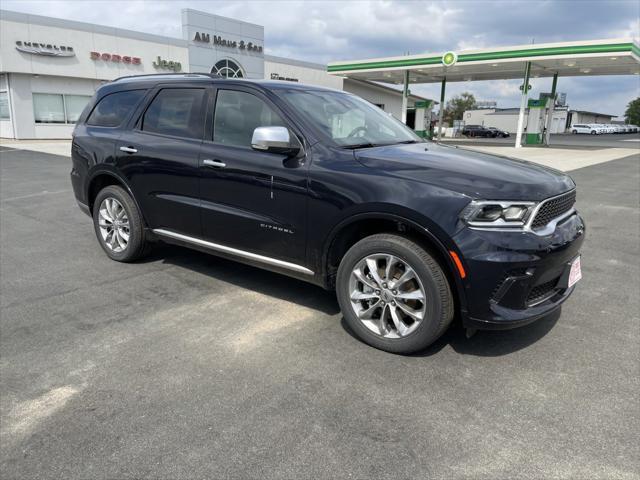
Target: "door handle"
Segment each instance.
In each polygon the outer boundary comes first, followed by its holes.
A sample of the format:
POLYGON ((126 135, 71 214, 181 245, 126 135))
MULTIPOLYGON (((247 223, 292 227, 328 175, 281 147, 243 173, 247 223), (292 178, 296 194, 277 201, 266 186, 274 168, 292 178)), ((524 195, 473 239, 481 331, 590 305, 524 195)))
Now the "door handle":
POLYGON ((226 163, 217 160, 205 159, 203 161, 203 165, 205 166, 218 168, 222 168, 226 167, 226 163))
POLYGON ((137 153, 138 151, 136 148, 124 146, 119 147, 120 151, 128 153, 137 153))

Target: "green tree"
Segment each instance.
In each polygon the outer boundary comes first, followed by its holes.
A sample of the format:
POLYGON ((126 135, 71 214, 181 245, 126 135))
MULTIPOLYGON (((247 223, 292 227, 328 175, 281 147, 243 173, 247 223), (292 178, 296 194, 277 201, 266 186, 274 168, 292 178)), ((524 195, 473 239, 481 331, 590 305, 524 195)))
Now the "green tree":
POLYGON ((640 125, 640 96, 634 100, 630 101, 625 112, 625 121, 627 124, 640 125))
POLYGON ((476 100, 473 94, 469 92, 463 92, 462 94, 455 96, 448 101, 444 113, 444 119, 451 127, 454 120, 462 120, 464 111, 476 108, 476 100))

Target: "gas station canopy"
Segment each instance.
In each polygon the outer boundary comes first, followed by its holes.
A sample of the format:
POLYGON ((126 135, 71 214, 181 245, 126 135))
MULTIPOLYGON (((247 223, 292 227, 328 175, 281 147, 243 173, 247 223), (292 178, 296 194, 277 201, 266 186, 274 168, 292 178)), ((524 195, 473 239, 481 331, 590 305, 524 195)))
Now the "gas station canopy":
POLYGON ((640 47, 631 39, 610 39, 590 41, 523 45, 518 46, 403 56, 349 61, 333 62, 328 65, 328 73, 370 81, 400 84, 405 82, 405 72, 410 70, 409 83, 426 83, 439 82, 445 77, 448 82, 493 80, 498 79, 522 79, 527 63, 531 64, 530 76, 534 78, 560 76, 626 75, 632 74, 640 75, 640 47))
MULTIPOLYGON (((440 104, 445 106, 445 87, 447 82, 478 81, 505 79, 523 79, 522 91, 515 146, 519 148, 524 130, 524 119, 530 78, 553 77, 551 92, 551 101, 545 99, 542 112, 529 112, 534 117, 527 127, 527 144, 542 143, 549 144, 550 129, 546 127, 551 120, 555 103, 557 77, 570 76, 626 75, 640 75, 640 47, 633 39, 609 39, 588 41, 522 45, 518 46, 403 56, 361 60, 335 62, 328 64, 328 73, 362 80, 403 85, 403 99, 402 122, 406 120, 406 100, 410 84, 441 82, 440 104)), ((443 108, 439 108, 438 139, 442 139, 443 125, 443 108)))

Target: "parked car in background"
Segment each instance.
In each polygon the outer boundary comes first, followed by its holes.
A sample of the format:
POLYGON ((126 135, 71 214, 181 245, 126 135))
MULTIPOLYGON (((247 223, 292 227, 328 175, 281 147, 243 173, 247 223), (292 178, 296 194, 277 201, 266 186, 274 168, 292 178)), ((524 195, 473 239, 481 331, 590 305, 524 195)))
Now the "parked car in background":
POLYGON ((571 126, 570 132, 574 134, 589 134, 593 135, 605 133, 605 129, 601 125, 591 124, 575 124, 571 126))
POLYGON ((494 137, 493 131, 481 125, 465 125, 462 130, 462 134, 467 137, 479 137, 490 138, 494 137))
POLYGON ((495 127, 487 127, 487 129, 492 131, 493 133, 493 137, 495 138, 497 137, 506 138, 510 136, 510 133, 506 131, 499 129, 495 127))
MULTIPOLYGON (((424 348, 441 336, 456 317, 470 330, 512 328, 546 317, 570 296, 581 277, 580 251, 586 228, 575 208, 576 185, 568 175, 547 167, 428 142, 372 104, 350 93, 296 83, 229 79, 203 74, 124 77, 100 87, 81 115, 73 132, 71 182, 79 207, 92 218, 96 237, 107 257, 119 262, 131 262, 143 257, 151 243, 161 241, 192 248, 279 272, 335 291, 348 329, 368 344, 389 352, 410 353, 424 348)), ((294 296, 301 291, 289 283, 294 296)))
POLYGON ((638 133, 638 132, 640 128, 636 125, 630 124, 628 125, 630 128, 632 133, 638 133))

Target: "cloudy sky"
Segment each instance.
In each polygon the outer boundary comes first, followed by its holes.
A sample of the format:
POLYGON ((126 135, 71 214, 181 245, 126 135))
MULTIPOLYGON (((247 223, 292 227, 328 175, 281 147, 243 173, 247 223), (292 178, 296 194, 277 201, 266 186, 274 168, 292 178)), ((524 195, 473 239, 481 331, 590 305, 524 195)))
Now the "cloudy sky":
MULTIPOLYGON (((187 7, 265 25, 265 51, 269 54, 322 63, 331 61, 454 50, 535 43, 622 37, 640 37, 640 3, 636 0, 606 0, 436 1, 360 1, 352 0, 334 1, 152 0, 105 0, 1 0, 2 9, 88 22, 170 36, 181 37, 180 9, 187 7)), ((640 80, 636 77, 613 77, 561 78, 558 87, 559 91, 568 93, 568 103, 573 108, 622 115, 629 100, 640 96, 640 80)), ((447 93, 452 95, 464 91, 471 91, 478 99, 497 100, 500 107, 517 106, 520 81, 499 81, 495 82, 468 82, 451 84, 447 93)), ((411 86, 413 92, 435 98, 439 96, 438 85, 411 86)), ((533 79, 532 96, 550 89, 551 79, 533 79)))

